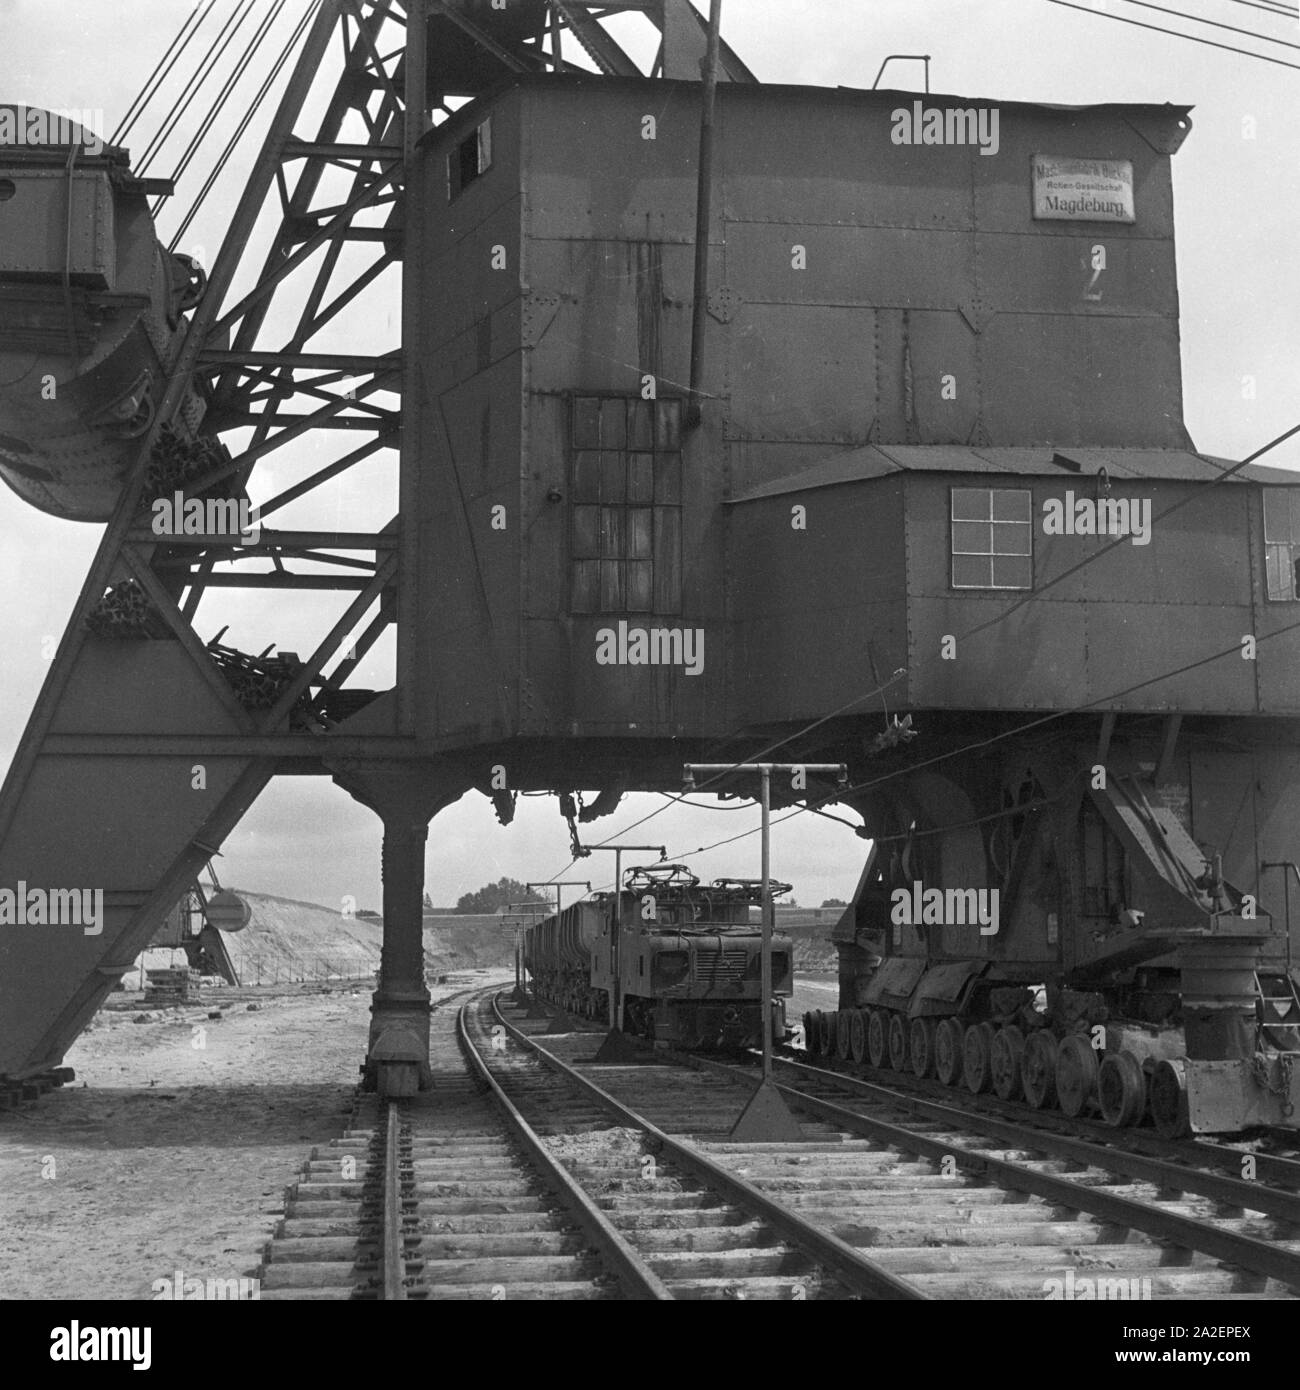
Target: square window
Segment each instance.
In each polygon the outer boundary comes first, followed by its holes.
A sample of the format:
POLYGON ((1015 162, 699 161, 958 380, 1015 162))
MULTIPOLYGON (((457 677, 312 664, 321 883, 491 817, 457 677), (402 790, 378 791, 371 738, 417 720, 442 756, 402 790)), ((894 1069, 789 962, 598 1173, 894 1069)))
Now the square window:
POLYGON ((990 523, 976 522, 954 521, 952 525, 952 554, 971 555, 991 555, 993 551, 993 528, 990 523))
POLYGON ((992 520, 990 489, 978 489, 953 488, 951 493, 952 503, 951 515, 953 520, 992 520))
POLYGON ((952 583, 954 588, 992 588, 992 557, 968 556, 954 554, 952 558, 952 583))
POLYGON ((950 545, 952 588, 1032 589, 1032 494, 1028 489, 954 488, 950 490, 950 545))
POLYGON ((1014 489, 991 489, 990 493, 992 520, 1026 523, 1031 522, 1031 495, 1028 490, 1014 489))
POLYGON ((1007 555, 992 556, 992 587, 1000 589, 1030 589, 1032 580, 1031 559, 1027 556, 1007 555))

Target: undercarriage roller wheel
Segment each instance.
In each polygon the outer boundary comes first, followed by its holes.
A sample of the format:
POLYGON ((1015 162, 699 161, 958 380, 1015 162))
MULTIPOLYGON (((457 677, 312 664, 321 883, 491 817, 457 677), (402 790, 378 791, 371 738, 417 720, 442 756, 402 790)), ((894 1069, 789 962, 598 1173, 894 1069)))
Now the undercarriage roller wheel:
POLYGON ((809 1057, 816 1056, 817 1031, 815 1013, 809 1011, 804 1014, 802 1020, 805 1051, 809 1057))
POLYGON ((907 1069, 909 1061, 908 1048, 908 1023, 901 1013, 890 1012, 888 1029, 888 1048, 891 1067, 897 1071, 903 1071, 907 1069))
POLYGON ((936 1026, 933 1018, 918 1018, 911 1021, 908 1036, 908 1043, 913 1073, 919 1078, 923 1079, 933 1074, 935 1058, 935 1040, 936 1026))
POLYGON ((851 1019, 853 1010, 839 1010, 836 1026, 836 1055, 841 1060, 848 1060, 851 1048, 851 1019))
POLYGON ((1056 1083, 1059 1104, 1062 1111, 1070 1117, 1077 1117, 1083 1113, 1090 1099, 1095 1092, 1099 1068, 1095 1051, 1086 1037, 1076 1034, 1071 1034, 1061 1039, 1057 1052, 1056 1083))
POLYGON ((1161 1136, 1168 1139, 1186 1138, 1191 1132, 1187 1091, 1185 1063, 1180 1059, 1166 1060, 1159 1062, 1151 1079, 1150 1090, 1150 1106, 1154 1123, 1161 1136))
POLYGON ((850 1054, 853 1061, 857 1063, 863 1062, 867 1055, 867 1032, 865 1011, 858 1009, 851 1011, 850 1028, 851 1037, 850 1046, 850 1054))
POLYGON ((1022 1031, 1014 1025, 1008 1025, 1001 1028, 993 1038, 990 1057, 993 1090, 1001 1100, 1019 1100, 1022 1095, 1022 1065, 1025 1048, 1025 1040, 1022 1031))
POLYGON ((935 1056, 935 1074, 943 1084, 951 1086, 961 1080, 963 1068, 963 1047, 964 1027, 957 1018, 947 1018, 940 1021, 936 1028, 934 1048, 935 1056))
POLYGON ((887 1013, 880 1009, 870 1009, 868 1012, 867 1029, 868 1060, 873 1068, 882 1068, 888 1065, 887 1013))
POLYGON ((967 1089, 973 1094, 980 1094, 988 1091, 991 1084, 991 1049, 994 1030, 989 1023, 976 1023, 967 1028, 963 1040, 963 1076, 967 1089))
POLYGON ((1021 1066, 1021 1076, 1025 1099, 1036 1109, 1051 1108, 1056 1098, 1057 1040, 1051 1032, 1045 1029, 1040 1029, 1033 1032, 1027 1040, 1021 1066))
POLYGON ((1103 1117, 1113 1127, 1128 1127, 1139 1123, 1143 1117, 1146 1105, 1146 1082, 1141 1064, 1131 1052, 1108 1053, 1101 1065, 1098 1076, 1098 1098, 1103 1117))
POLYGON ((819 1011, 819 1044, 818 1051, 824 1058, 832 1055, 834 1044, 834 1013, 829 1011, 819 1011))

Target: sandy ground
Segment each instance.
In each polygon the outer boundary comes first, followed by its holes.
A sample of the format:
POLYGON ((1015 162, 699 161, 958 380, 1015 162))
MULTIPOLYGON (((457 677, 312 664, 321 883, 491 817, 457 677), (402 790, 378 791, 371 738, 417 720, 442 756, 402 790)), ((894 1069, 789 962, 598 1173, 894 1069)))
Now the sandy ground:
MULTIPOLYGON (((367 1037, 370 989, 346 987, 342 992, 262 1001, 255 1012, 236 1002, 215 1022, 201 1006, 166 1011, 153 1022, 134 1023, 135 1012, 101 1012, 65 1060, 78 1074, 75 1082, 18 1111, 0 1112, 0 1299, 153 1299, 155 1279, 234 1279, 255 1277, 265 1243, 283 1209, 283 1197, 313 1145, 326 1143, 344 1129, 367 1037)), ((505 978, 501 971, 456 976, 432 990, 436 999, 480 981, 505 978)))

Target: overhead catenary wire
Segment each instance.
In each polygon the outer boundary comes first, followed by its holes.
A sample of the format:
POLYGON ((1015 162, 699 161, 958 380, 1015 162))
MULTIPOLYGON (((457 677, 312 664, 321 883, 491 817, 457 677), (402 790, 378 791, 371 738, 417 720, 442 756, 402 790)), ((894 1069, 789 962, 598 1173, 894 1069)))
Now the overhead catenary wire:
POLYGON ((1250 8, 1256 9, 1280 18, 1295 19, 1300 15, 1300 9, 1294 6, 1278 3, 1261 3, 1261 0, 1231 0, 1231 2, 1250 8))
POLYGON ((1085 5, 1074 3, 1070 0, 1047 0, 1047 3, 1076 10, 1103 19, 1108 19, 1179 38, 1203 45, 1249 57, 1268 63, 1293 69, 1300 69, 1300 64, 1288 62, 1282 59, 1221 43, 1214 40, 1134 19, 1127 16, 1094 10, 1085 5))
POLYGON ((1157 4, 1150 0, 1122 0, 1122 2, 1182 19, 1253 38, 1262 42, 1269 42, 1297 50, 1300 45, 1253 30, 1235 26, 1180 10, 1157 4))

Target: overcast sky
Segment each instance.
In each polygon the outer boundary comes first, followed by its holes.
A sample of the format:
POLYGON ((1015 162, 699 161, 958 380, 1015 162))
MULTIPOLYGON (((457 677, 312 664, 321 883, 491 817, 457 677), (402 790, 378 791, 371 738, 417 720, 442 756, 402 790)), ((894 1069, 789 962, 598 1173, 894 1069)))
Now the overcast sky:
MULTIPOLYGON (((1090 13, 1032 0, 723 0, 723 34, 761 81, 868 88, 887 53, 929 53, 932 91, 969 97, 1063 103, 1164 102, 1193 106, 1193 130, 1173 163, 1186 420, 1198 449, 1238 459, 1300 420, 1300 254, 1296 104, 1300 72, 1115 22, 1122 16, 1198 34, 1300 65, 1300 25, 1235 0, 1170 0, 1169 8, 1280 39, 1268 44, 1116 0, 1095 0, 1090 13)), ((184 0, 0 0, 0 101, 103 113, 105 134, 114 128, 191 8, 184 0)), ((275 781, 227 841, 219 869, 225 883, 334 905, 350 894, 363 906, 379 904, 379 823, 325 778, 275 781)), ((61 634, 103 528, 46 518, 0 486, 0 768, 8 765, 44 675, 42 640, 61 634)), ((504 873, 522 880, 556 876, 569 860, 567 831, 552 799, 521 799, 515 824, 502 830, 485 799, 472 793, 432 823, 427 863, 430 895, 440 906, 504 873)), ((773 869, 806 905, 852 894, 866 846, 843 827, 803 814, 773 832, 773 869)), ((674 856, 758 826, 753 805, 723 810, 711 802, 699 809, 671 808, 627 836, 636 843, 663 842, 674 856)), ((755 834, 691 861, 704 877, 757 875, 759 839, 755 834)), ((187 234, 185 248, 206 247, 209 264, 232 206, 229 181, 187 234)), ((665 803, 660 797, 632 796, 615 816, 587 828, 590 840, 608 838, 665 803)), ((920 64, 894 64, 882 85, 921 91, 920 64)), ((581 872, 600 887, 612 879, 612 855, 598 855, 581 872)), ((182 206, 207 174, 200 159, 173 201, 182 206)), ((1300 469, 1300 447, 1292 442, 1265 461, 1300 469)), ((397 308, 392 286, 374 300, 377 325, 397 308)), ((199 634, 207 640, 216 626, 217 607, 200 611, 199 634)), ((380 490, 383 477, 358 476, 356 488, 380 490)), ((155 111, 140 126, 146 138, 157 125, 155 111)), ((177 219, 168 211, 161 224, 169 235, 177 219)), ((217 11, 228 15, 234 0, 218 0, 217 11)), ((151 173, 170 172, 165 157, 151 173)))

